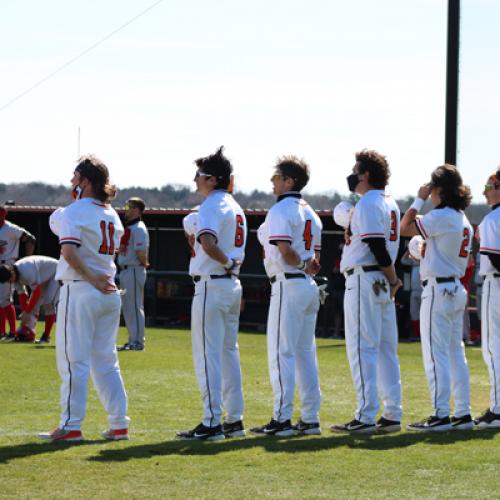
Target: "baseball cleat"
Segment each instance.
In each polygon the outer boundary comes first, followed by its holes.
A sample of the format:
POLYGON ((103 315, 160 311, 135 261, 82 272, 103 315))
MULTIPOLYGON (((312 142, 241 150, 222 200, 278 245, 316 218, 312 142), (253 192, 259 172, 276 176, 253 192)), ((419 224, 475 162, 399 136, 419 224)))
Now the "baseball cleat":
POLYGON ((450 419, 451 425, 453 430, 469 430, 473 428, 474 424, 470 414, 469 414, 459 417, 452 416, 450 419))
POLYGON ((11 333, 4 335, 1 340, 3 341, 1 342, 11 342, 15 341, 16 337, 14 333, 11 333))
POLYGON ((407 429, 412 431, 423 432, 439 432, 448 431, 452 429, 452 425, 449 417, 440 418, 436 416, 431 416, 423 420, 407 425, 407 429))
POLYGON ((145 349, 144 345, 139 343, 134 343, 130 345, 130 350, 135 351, 144 351, 145 349))
POLYGON ((474 420, 475 428, 479 429, 500 428, 500 414, 492 412, 489 408, 479 417, 474 420))
POLYGON ((131 350, 131 344, 129 343, 125 343, 125 344, 121 346, 117 346, 117 351, 126 351, 131 350))
POLYGON ((330 428, 331 431, 337 433, 360 434, 371 434, 376 432, 377 428, 375 424, 367 424, 360 421, 354 418, 353 420, 345 424, 336 425, 332 425, 330 428))
POLYGON ((244 428, 243 422, 244 421, 240 420, 232 423, 224 422, 222 425, 222 431, 226 438, 237 437, 242 437, 246 435, 244 428))
POLYGON ((101 434, 103 438, 110 441, 127 440, 129 439, 128 428, 123 428, 125 429, 109 429, 105 431, 101 434))
POLYGON ((36 345, 37 344, 50 344, 50 337, 45 335, 43 335, 39 338, 41 339, 35 340, 36 345))
POLYGON ((376 426, 376 428, 377 432, 386 433, 393 433, 401 431, 401 425, 400 421, 395 421, 384 418, 386 417, 382 417, 377 421, 376 426))
POLYGON ((321 430, 319 422, 307 423, 300 419, 296 424, 292 426, 293 430, 296 435, 321 435, 321 430))
POLYGON ((176 434, 176 438, 183 440, 202 440, 211 441, 224 440, 225 436, 220 425, 213 427, 208 427, 201 423, 198 426, 191 430, 178 432, 176 434))
POLYGON ((270 435, 281 437, 287 437, 295 435, 295 432, 291 424, 291 420, 287 420, 283 422, 279 422, 273 419, 269 423, 259 427, 255 427, 250 429, 251 432, 255 434, 270 435))
POLYGON ((53 431, 46 433, 40 433, 38 438, 52 442, 75 442, 84 440, 82 434, 80 430, 67 430, 58 428, 53 431))

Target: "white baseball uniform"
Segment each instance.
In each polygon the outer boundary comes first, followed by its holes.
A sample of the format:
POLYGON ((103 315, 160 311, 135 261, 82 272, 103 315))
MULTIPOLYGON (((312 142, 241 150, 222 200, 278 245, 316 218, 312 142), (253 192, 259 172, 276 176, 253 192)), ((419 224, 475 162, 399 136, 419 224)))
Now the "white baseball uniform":
MULTIPOLYGON (((17 259, 19 255, 19 250, 20 240, 26 231, 22 228, 6 220, 0 228, 0 264, 13 264, 17 259)), ((13 287, 11 283, 8 282, 0 284, 0 307, 7 307, 12 301, 13 287)))
POLYGON ((149 235, 143 220, 137 219, 125 223, 125 231, 120 244, 118 259, 120 286, 127 292, 122 295, 122 312, 129 335, 129 343, 143 345, 145 337, 144 290, 146 279, 146 269, 142 264, 137 255, 136 251, 143 251, 147 253, 149 249, 149 235))
POLYGON ((226 412, 225 422, 231 423, 242 420, 244 407, 238 342, 237 341, 242 290, 238 277, 239 269, 234 270, 229 276, 222 265, 208 256, 199 241, 201 235, 208 234, 214 237, 219 248, 227 257, 243 261, 247 234, 247 224, 243 210, 229 193, 222 190, 216 190, 211 192, 200 206, 197 219, 197 236, 193 255, 190 261, 189 272, 195 283, 191 314, 192 349, 195 371, 203 401, 203 424, 208 427, 215 427, 221 423, 223 408, 226 412))
POLYGON ((425 248, 420 263, 420 276, 424 286, 420 312, 421 340, 424 364, 435 416, 442 418, 450 416, 450 396, 452 392, 455 404, 454 417, 461 417, 470 414, 470 391, 469 374, 462 337, 464 312, 467 300, 467 293, 460 281, 465 272, 472 243, 473 229, 464 213, 448 207, 434 209, 422 217, 416 219, 416 225, 421 235, 425 240, 425 248))
MULTIPOLYGON (((127 397, 120 371, 115 345, 119 322, 121 303, 119 293, 103 294, 84 279, 61 255, 57 266, 56 279, 62 281, 56 327, 56 355, 58 369, 62 380, 61 389, 61 416, 59 428, 67 430, 79 430, 85 415, 86 408, 88 377, 90 373, 102 404, 107 412, 111 430, 128 428, 127 397)), ((114 278, 116 270, 114 256, 123 233, 123 226, 115 210, 111 207, 91 198, 84 198, 76 201, 55 215, 56 221, 51 221, 51 227, 57 229, 60 245, 75 244, 80 257, 91 271, 97 274, 104 274, 114 278)))
POLYGON ((402 412, 400 371, 397 353, 398 336, 395 305, 390 296, 390 286, 384 274, 378 267, 377 261, 369 247, 363 240, 367 238, 383 238, 388 252, 394 264, 398 253, 400 233, 400 210, 394 199, 382 190, 370 190, 356 203, 352 216, 350 227, 352 235, 344 247, 340 264, 341 270, 346 276, 346 289, 344 299, 346 347, 358 403, 355 415, 356 420, 369 425, 374 424, 379 408, 379 397, 383 404, 383 417, 392 421, 401 421, 402 412))
POLYGON ((277 203, 271 207, 260 230, 260 240, 264 248, 264 264, 267 274, 271 280, 271 296, 267 326, 267 345, 269 373, 274 396, 273 420, 284 422, 292 419, 296 372, 298 381, 301 403, 302 421, 308 423, 318 423, 321 400, 315 338, 315 330, 317 315, 319 308, 319 291, 314 279, 285 262, 277 246, 278 241, 289 242, 293 250, 304 260, 312 258, 320 251, 322 223, 316 213, 297 192, 289 192, 279 197, 277 203))
POLYGON ((500 273, 492 264, 486 253, 500 255, 500 205, 496 205, 490 213, 486 215, 479 227, 480 243, 480 252, 487 252, 480 255, 480 273, 484 278, 481 308, 482 332, 482 349, 483 357, 488 368, 491 386, 490 393, 490 410, 495 414, 500 414, 500 273))

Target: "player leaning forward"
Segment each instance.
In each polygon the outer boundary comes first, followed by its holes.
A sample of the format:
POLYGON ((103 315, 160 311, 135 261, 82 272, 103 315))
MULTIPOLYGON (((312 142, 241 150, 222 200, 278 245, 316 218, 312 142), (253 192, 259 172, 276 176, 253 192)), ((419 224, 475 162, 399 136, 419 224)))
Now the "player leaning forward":
POLYGON ((61 409, 60 422, 57 430, 39 436, 52 441, 78 441, 82 439, 81 428, 86 409, 89 373, 92 378, 100 399, 108 415, 109 430, 102 434, 106 440, 128 439, 127 397, 120 371, 115 344, 119 323, 121 302, 119 293, 114 283, 115 268, 114 257, 124 230, 121 221, 109 202, 115 196, 116 188, 109 183, 109 173, 107 167, 97 158, 90 156, 80 158, 71 181, 77 200, 66 208, 57 210, 50 218, 51 229, 58 235, 61 248, 61 255, 57 266, 56 279, 62 282, 56 325, 56 358, 61 381, 61 409))
POLYGON ((192 430, 176 433, 179 439, 194 439, 217 440, 245 434, 243 424, 243 397, 239 350, 237 340, 242 289, 238 276, 243 259, 247 233, 246 219, 242 209, 227 190, 230 184, 232 168, 230 161, 224 156, 221 147, 215 154, 196 160, 197 170, 194 180, 198 191, 205 199, 199 209, 197 220, 197 231, 189 271, 195 285, 191 314, 192 349, 195 371, 203 401, 203 421, 192 430), (221 421, 224 408, 227 414, 221 427, 221 421))
POLYGON ((311 275, 319 271, 319 254, 321 247, 321 220, 299 193, 309 181, 309 166, 303 161, 291 156, 281 158, 275 168, 275 172, 271 179, 277 201, 270 209, 263 224, 259 229, 259 239, 264 248, 264 265, 271 282, 271 297, 267 327, 267 345, 269 372, 274 398, 273 415, 269 423, 251 429, 252 433, 284 437, 296 434, 320 434, 319 412, 321 400, 315 339, 315 328, 319 304, 319 293, 317 285, 311 275), (301 403, 301 418, 296 425, 292 426, 293 407, 296 374, 298 381, 301 403))
POLYGON ((488 179, 483 193, 492 210, 484 218, 479 226, 480 248, 480 275, 484 278, 481 307, 482 329, 482 351, 484 360, 488 368, 491 387, 490 392, 490 406, 475 422, 477 428, 500 428, 500 422, 500 167, 488 179))
POLYGON ((406 212, 401 222, 401 233, 405 236, 421 235, 425 245, 420 262, 420 275, 423 287, 420 312, 421 340, 423 360, 434 411, 430 417, 407 426, 410 431, 446 431, 452 429, 470 429, 473 425, 470 413, 470 391, 469 374, 462 337, 464 312, 467 300, 467 293, 460 281, 465 272, 472 242, 472 227, 463 211, 471 202, 470 188, 464 185, 460 174, 455 166, 446 164, 432 171, 431 182, 420 187, 416 200, 406 212), (424 216, 417 218, 418 212, 430 194, 434 208, 424 216), (454 415, 450 419, 450 397, 452 393, 455 402, 454 415))
POLYGON ((394 199, 385 192, 390 174, 389 166, 384 156, 375 151, 364 150, 356 154, 356 161, 352 173, 347 179, 349 190, 362 196, 354 208, 350 224, 346 232, 346 241, 341 258, 341 271, 346 275, 346 290, 344 300, 346 348, 357 397, 357 407, 353 420, 345 424, 332 426, 331 431, 345 433, 398 432, 401 428, 400 424, 402 413, 400 372, 397 351, 397 325, 393 297, 401 285, 394 268, 399 246, 399 209, 394 199), (379 397, 383 403, 382 417, 376 422, 379 406, 379 397))

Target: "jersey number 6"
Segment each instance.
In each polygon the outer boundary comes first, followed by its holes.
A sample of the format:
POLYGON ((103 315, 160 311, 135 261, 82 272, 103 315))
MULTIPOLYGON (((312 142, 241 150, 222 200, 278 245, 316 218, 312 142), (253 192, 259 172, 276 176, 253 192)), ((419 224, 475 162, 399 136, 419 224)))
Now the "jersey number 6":
POLYGON ((115 230, 113 222, 106 223, 103 219, 100 222, 100 227, 102 235, 102 242, 99 248, 98 252, 101 254, 114 255, 115 251, 114 242, 114 234, 115 230))
POLYGON ((244 244, 244 224, 243 217, 240 215, 236 215, 236 224, 235 237, 234 246, 237 247, 242 247, 244 244))

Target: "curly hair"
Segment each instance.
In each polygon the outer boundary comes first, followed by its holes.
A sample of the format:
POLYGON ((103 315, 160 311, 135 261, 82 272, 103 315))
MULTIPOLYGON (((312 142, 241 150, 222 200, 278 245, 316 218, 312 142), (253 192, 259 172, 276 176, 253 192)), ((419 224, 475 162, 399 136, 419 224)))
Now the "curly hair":
POLYGON ((100 201, 106 203, 116 198, 117 190, 116 186, 109 183, 109 171, 106 165, 96 157, 92 155, 87 155, 82 157, 78 160, 78 164, 74 171, 79 173, 82 178, 86 178, 92 183, 93 196, 100 201))
POLYGON ((206 157, 199 158, 194 162, 201 172, 212 175, 217 178, 217 183, 214 189, 228 189, 230 183, 231 175, 233 168, 230 161, 223 155, 224 146, 221 146, 215 153, 206 157))
POLYGON ((440 196, 441 200, 441 206, 446 206, 458 210, 463 210, 470 205, 472 198, 470 187, 464 184, 461 176, 456 166, 449 164, 445 164, 438 167, 431 173, 431 185, 437 187, 441 188, 440 196))
POLYGON ((358 173, 362 174, 368 171, 369 175, 369 184, 377 189, 385 189, 388 183, 391 173, 386 157, 374 150, 369 150, 365 149, 355 154, 355 156, 358 168, 358 173))
POLYGON ((285 177, 288 177, 294 180, 294 190, 301 191, 308 183, 310 176, 310 169, 308 164, 304 160, 292 155, 284 155, 286 156, 279 157, 275 166, 275 170, 285 177))

